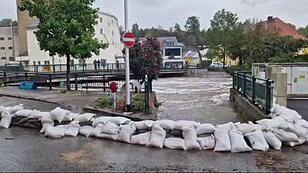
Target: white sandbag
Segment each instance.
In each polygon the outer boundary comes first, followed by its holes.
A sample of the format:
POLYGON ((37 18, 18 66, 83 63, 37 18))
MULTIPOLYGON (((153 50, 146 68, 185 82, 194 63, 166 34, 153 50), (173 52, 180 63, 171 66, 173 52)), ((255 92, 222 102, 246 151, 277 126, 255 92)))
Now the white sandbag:
POLYGON ((92 126, 95 127, 99 124, 106 124, 111 117, 103 116, 102 117, 94 118, 93 123, 92 121, 92 126))
POLYGON ((264 131, 263 133, 266 140, 269 145, 273 148, 277 150, 281 150, 282 143, 276 136, 275 134, 270 131, 264 131))
POLYGON ((15 116, 20 117, 29 117, 33 112, 33 110, 23 109, 18 111, 15 113, 15 116))
POLYGON ((226 127, 224 127, 219 127, 221 128, 217 128, 215 132, 214 131, 215 141, 216 141, 214 151, 216 152, 231 151, 231 142, 229 136, 228 130, 223 129, 221 129, 226 127))
POLYGON ((297 142, 287 142, 287 145, 291 147, 293 147, 304 144, 306 141, 306 139, 304 138, 299 138, 299 141, 297 142))
POLYGON ((123 142, 130 143, 131 143, 131 137, 134 133, 136 130, 136 128, 133 123, 129 123, 131 124, 125 125, 120 126, 120 132, 119 130, 118 140, 123 142))
POLYGON ((261 130, 262 128, 262 126, 256 124, 252 124, 243 123, 235 125, 236 129, 242 133, 244 134, 252 132, 257 130, 261 130))
POLYGON ((284 129, 273 129, 273 132, 278 138, 280 140, 283 142, 299 142, 298 136, 295 133, 283 130, 284 129))
POLYGON ((92 118, 96 115, 91 113, 86 113, 79 115, 81 114, 72 113, 74 114, 70 114, 73 118, 74 120, 80 122, 78 123, 88 122, 92 120, 92 118))
POLYGON ((212 135, 205 137, 201 138, 197 138, 197 141, 203 150, 211 150, 215 148, 215 139, 214 135, 212 135))
POLYGON ((116 124, 111 122, 107 122, 106 124, 99 124, 95 127, 98 129, 99 129, 99 133, 101 133, 113 135, 117 135, 119 132, 120 128, 121 127, 116 124))
POLYGON ((174 129, 179 130, 183 130, 185 128, 189 128, 191 127, 195 129, 199 127, 201 124, 198 122, 183 120, 178 120, 180 121, 176 121, 175 124, 174 129))
POLYGON ((283 106, 278 105, 274 104, 272 109, 273 115, 283 118, 284 120, 289 122, 292 123, 297 120, 299 120, 303 118, 294 110, 287 108, 283 106))
POLYGON ((197 133, 195 129, 193 128, 195 127, 184 127, 182 133, 185 143, 186 149, 189 150, 202 150, 202 148, 201 147, 197 141, 197 133))
POLYGON ((166 138, 164 142, 164 147, 166 148, 178 150, 186 150, 186 148, 184 139, 180 138, 166 138))
POLYGON ((299 127, 303 127, 308 129, 308 122, 306 120, 303 119, 295 121, 295 126, 299 127))
POLYGON ((70 112, 70 111, 62 109, 58 107, 56 108, 50 112, 51 116, 52 119, 55 120, 57 120, 60 124, 64 119, 70 112))
POLYGON ((41 121, 42 118, 46 116, 50 116, 50 113, 48 112, 42 112, 35 110, 27 117, 30 118, 40 119, 41 121))
POLYGON ((127 118, 123 117, 112 117, 108 119, 108 122, 111 122, 118 125, 125 125, 131 122, 131 120, 127 118))
POLYGON ((47 114, 43 116, 42 116, 41 121, 42 125, 44 123, 54 123, 54 120, 52 119, 51 114, 47 114))
POLYGON ((145 121, 134 122, 134 124, 137 130, 146 130, 152 128, 154 121, 150 120, 143 120, 145 121))
POLYGON ((285 129, 290 127, 290 123, 287 122, 283 119, 279 117, 277 117, 273 119, 264 119, 257 121, 256 122, 262 126, 265 130, 270 130, 276 128, 285 129))
POLYGON ((245 141, 243 134, 240 131, 236 130, 230 130, 229 132, 229 136, 231 144, 231 152, 235 153, 242 152, 248 152, 253 150, 247 145, 247 143, 245 141))
POLYGON ((45 131, 45 132, 44 136, 47 137, 56 139, 57 138, 62 138, 64 135, 64 129, 62 127, 58 127, 48 126, 45 131))
POLYGON ((21 105, 17 105, 12 107, 2 107, 3 110, 5 110, 12 115, 16 113, 16 112, 24 109, 22 104, 19 104, 21 105))
POLYGON ((68 114, 63 118, 62 122, 70 122, 74 120, 74 119, 73 115, 69 113, 70 114, 68 114))
POLYGON ((131 143, 134 144, 138 145, 142 145, 146 146, 149 142, 151 134, 151 131, 148 132, 136 135, 133 135, 131 138, 131 143))
POLYGON ((82 126, 79 130, 79 134, 80 134, 87 137, 93 136, 97 136, 99 133, 98 129, 95 128, 90 126, 82 126))
POLYGON ((229 131, 230 130, 235 128, 234 124, 231 122, 223 124, 221 124, 216 126, 216 129, 221 129, 229 131))
POLYGON ((159 125, 161 127, 166 130, 174 130, 175 124, 175 122, 171 120, 158 120, 153 123, 155 123, 159 125))
POLYGON ((197 135, 205 134, 209 134, 214 133, 216 128, 215 127, 214 125, 210 124, 202 124, 196 129, 197 135))
POLYGON ((116 141, 118 138, 118 133, 117 135, 113 135, 101 133, 96 135, 97 138, 108 139, 116 141))
POLYGON ((166 137, 166 131, 161 127, 155 123, 154 122, 152 129, 150 138, 148 146, 152 147, 163 148, 164 141, 166 137))
POLYGON ((3 111, 2 111, 1 115, 2 117, 0 123, 0 127, 5 128, 7 128, 5 129, 9 128, 10 125, 12 120, 12 115, 5 110, 3 111))
POLYGON ((42 123, 42 130, 41 128, 40 133, 45 133, 45 132, 47 128, 47 127, 52 126, 53 128, 54 124, 54 121, 50 121, 52 122, 46 122, 42 123))
POLYGON ((77 136, 79 132, 80 126, 77 121, 72 121, 74 122, 69 123, 71 124, 65 125, 64 134, 66 136, 70 136, 75 137, 77 136))
POLYGON ((256 130, 256 131, 249 133, 245 134, 245 135, 248 139, 251 145, 254 150, 266 151, 269 150, 269 146, 264 136, 262 131, 260 130, 256 130))

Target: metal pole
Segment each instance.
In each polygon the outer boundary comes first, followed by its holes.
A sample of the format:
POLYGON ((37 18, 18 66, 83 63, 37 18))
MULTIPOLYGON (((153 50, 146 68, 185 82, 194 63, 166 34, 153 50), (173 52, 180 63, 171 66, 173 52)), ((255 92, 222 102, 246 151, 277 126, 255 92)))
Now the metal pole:
MULTIPOLYGON (((129 57, 129 48, 126 47, 125 49, 126 59, 126 101, 127 111, 130 111, 131 100, 130 99, 130 74, 129 57)), ((125 24, 125 30, 127 33, 129 29, 128 28, 128 1, 126 0, 124 0, 124 8, 125 24)))

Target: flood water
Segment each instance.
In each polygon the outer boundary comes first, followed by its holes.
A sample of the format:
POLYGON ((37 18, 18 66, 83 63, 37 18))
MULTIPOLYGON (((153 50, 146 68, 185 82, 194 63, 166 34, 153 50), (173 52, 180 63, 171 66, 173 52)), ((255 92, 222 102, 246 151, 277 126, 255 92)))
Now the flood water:
POLYGON ((187 77, 165 78, 161 78, 153 83, 153 89, 156 93, 159 102, 163 102, 159 112, 159 119, 188 120, 198 121, 204 123, 208 122, 216 124, 233 121, 234 122, 238 121, 237 114, 229 104, 229 93, 232 86, 232 77, 226 73, 218 72, 209 72, 208 74, 197 77, 187 77))

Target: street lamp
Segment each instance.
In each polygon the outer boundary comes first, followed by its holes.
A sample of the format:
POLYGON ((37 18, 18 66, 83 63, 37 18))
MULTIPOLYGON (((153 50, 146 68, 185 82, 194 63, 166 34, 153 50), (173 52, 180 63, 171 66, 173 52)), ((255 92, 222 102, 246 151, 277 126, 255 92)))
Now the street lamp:
MULTIPOLYGON (((125 70, 126 69, 125 73, 126 79, 126 103, 127 111, 129 112, 131 111, 131 107, 130 92, 130 74, 129 57, 129 48, 127 47, 125 48, 125 52, 126 62, 125 60, 126 66, 125 70)), ((128 24, 128 1, 126 0, 124 0, 124 10, 125 26, 125 31, 127 32, 129 31, 128 24)))

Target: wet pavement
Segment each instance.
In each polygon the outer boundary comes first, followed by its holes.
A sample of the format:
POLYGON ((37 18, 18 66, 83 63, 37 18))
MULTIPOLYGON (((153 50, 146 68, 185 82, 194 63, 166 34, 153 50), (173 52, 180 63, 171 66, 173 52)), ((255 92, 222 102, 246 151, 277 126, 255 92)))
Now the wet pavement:
POLYGON ((207 122, 216 124, 228 122, 235 122, 239 121, 237 114, 229 104, 229 93, 232 86, 232 78, 230 75, 223 72, 209 72, 208 74, 197 77, 189 77, 167 78, 159 79, 158 81, 154 81, 153 86, 153 90, 156 92, 158 100, 164 104, 160 108, 160 112, 158 117, 161 119, 166 119, 179 120, 184 119, 197 121, 205 123, 207 122))

